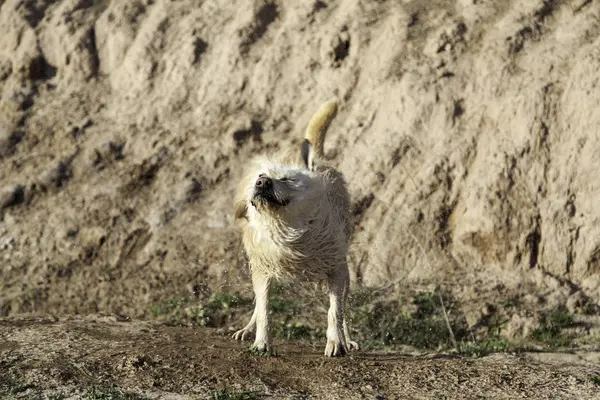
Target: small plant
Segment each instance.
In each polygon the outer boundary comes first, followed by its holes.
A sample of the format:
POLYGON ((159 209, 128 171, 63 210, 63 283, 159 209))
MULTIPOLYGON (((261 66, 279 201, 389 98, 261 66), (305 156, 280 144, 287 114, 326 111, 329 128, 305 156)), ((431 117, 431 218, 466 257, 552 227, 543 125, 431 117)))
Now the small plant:
POLYGON ((88 400, 144 400, 148 398, 136 393, 128 392, 124 391, 119 388, 111 386, 109 387, 103 387, 93 386, 95 387, 88 388, 84 398, 88 400))
POLYGON ((502 305, 505 309, 510 308, 515 308, 519 306, 520 304, 520 302, 518 298, 514 297, 515 298, 510 298, 503 301, 502 305))
MULTIPOLYGON (((410 312, 404 311, 402 308, 404 301, 400 300, 388 301, 379 301, 367 306, 355 310, 352 325, 360 328, 357 336, 358 340, 364 343, 366 348, 388 347, 400 344, 412 345, 419 348, 436 349, 447 349, 453 347, 451 335, 437 293, 427 292, 416 295, 413 301, 414 310, 410 312)), ((459 339, 466 337, 466 331, 462 320, 455 318, 448 321, 454 335, 459 339)), ((447 304, 451 304, 448 298, 443 301, 447 304)))
POLYGON ((15 373, 11 371, 9 374, 5 375, 0 383, 0 394, 10 394, 14 395, 20 393, 26 392, 28 390, 33 389, 36 387, 29 383, 25 382, 20 374, 15 373))
POLYGON ((377 289, 367 288, 361 288, 357 292, 350 294, 350 300, 351 308, 355 308, 362 307, 371 303, 378 298, 379 292, 377 289))
POLYGON ((294 323, 288 323, 282 322, 274 325, 274 335, 277 337, 289 340, 313 339, 317 338, 320 332, 319 330, 303 324, 298 322, 294 323))
POLYGON ((231 308, 246 306, 252 303, 250 299, 244 298, 238 293, 231 293, 219 292, 212 295, 204 305, 204 308, 213 311, 221 310, 225 310, 231 308))
POLYGON ((461 342, 459 346, 459 353, 462 355, 474 358, 482 357, 494 353, 505 352, 509 352, 517 350, 517 347, 505 339, 495 338, 491 338, 478 342, 461 342))
POLYGON ((600 315, 600 306, 596 303, 591 300, 588 299, 584 304, 582 308, 583 308, 583 313, 586 315, 600 315))
POLYGON ((569 335, 563 332, 564 329, 570 328, 576 326, 573 315, 567 312, 561 311, 553 311, 542 315, 540 326, 532 331, 532 338, 551 347, 560 347, 569 345, 571 343, 571 339, 569 335))
POLYGON ((64 394, 60 392, 56 392, 54 393, 48 394, 47 393, 45 398, 49 400, 63 400, 67 398, 67 395, 64 394))
POLYGON ((212 396, 212 400, 254 400, 259 399, 259 393, 255 391, 231 392, 226 389, 221 389, 214 392, 212 396))
POLYGON ((250 354, 255 356, 264 357, 277 357, 278 353, 274 349, 268 350, 260 350, 250 345, 247 349, 250 354))
POLYGON ((242 309, 247 308, 251 304, 251 300, 244 298, 239 293, 231 293, 217 292, 207 299, 203 301, 187 297, 182 297, 161 301, 154 305, 150 310, 155 318, 165 318, 169 323, 176 324, 187 324, 216 327, 224 325, 230 318, 232 309, 242 309))
POLYGON ((283 298, 278 296, 276 297, 274 296, 270 301, 270 310, 272 314, 296 314, 298 306, 298 304, 296 301, 283 298))
POLYGON ((286 293, 282 284, 278 282, 272 285, 270 299, 270 310, 271 314, 277 314, 291 316, 296 314, 302 309, 302 305, 300 301, 290 293, 286 293))
POLYGON ((187 303, 188 299, 182 297, 180 298, 171 299, 162 301, 152 306, 151 310, 152 314, 156 317, 174 312, 180 309, 182 305, 187 303))
POLYGON ((425 292, 419 294, 414 298, 413 303, 417 306, 417 310, 414 314, 415 317, 423 319, 423 318, 427 318, 435 314, 439 304, 436 304, 436 294, 432 292, 425 292))

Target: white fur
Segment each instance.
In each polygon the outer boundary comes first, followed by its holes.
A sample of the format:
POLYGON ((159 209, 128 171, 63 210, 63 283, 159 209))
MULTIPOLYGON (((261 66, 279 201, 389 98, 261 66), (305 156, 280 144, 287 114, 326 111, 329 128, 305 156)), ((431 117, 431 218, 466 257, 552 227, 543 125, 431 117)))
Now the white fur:
MULTIPOLYGON (((234 339, 245 340, 251 333, 256 333, 253 346, 256 350, 268 352, 272 351, 272 340, 270 330, 269 291, 272 280, 283 277, 300 278, 314 282, 324 281, 328 282, 330 305, 328 313, 327 342, 325 349, 325 356, 342 356, 352 349, 358 349, 358 345, 349 339, 344 307, 349 289, 349 274, 346 259, 352 226, 349 214, 349 195, 342 175, 333 168, 306 165, 289 154, 282 154, 272 159, 259 158, 255 161, 241 184, 236 205, 242 228, 244 246, 250 261, 255 300, 255 308, 249 323, 233 335, 234 339), (255 196, 256 182, 261 175, 272 179, 272 191, 285 205, 257 202, 255 196)), ((322 143, 323 137, 309 131, 306 136, 322 143)), ((321 112, 317 117, 329 124, 331 118, 321 112)), ((324 135, 324 126, 314 123, 314 129, 319 129, 319 134, 324 135)), ((326 111, 331 112, 331 105, 326 111)))

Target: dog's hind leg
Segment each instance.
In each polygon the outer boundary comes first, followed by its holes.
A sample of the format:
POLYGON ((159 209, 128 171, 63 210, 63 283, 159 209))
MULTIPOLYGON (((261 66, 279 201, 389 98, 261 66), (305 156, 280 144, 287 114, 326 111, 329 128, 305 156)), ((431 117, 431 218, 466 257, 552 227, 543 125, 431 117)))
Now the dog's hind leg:
POLYGON ((347 354, 348 350, 344 329, 344 295, 346 282, 349 278, 348 270, 339 268, 328 278, 330 306, 328 313, 327 342, 324 354, 329 357, 336 356, 343 356, 347 354))
MULTIPOLYGON (((343 329, 345 336, 346 342, 349 350, 359 350, 360 348, 358 343, 350 339, 349 330, 347 321, 348 311, 348 299, 350 284, 349 273, 348 277, 345 281, 344 290, 344 302, 345 308, 344 306, 343 325, 343 329)), ((347 270, 347 265, 346 268, 347 270)))

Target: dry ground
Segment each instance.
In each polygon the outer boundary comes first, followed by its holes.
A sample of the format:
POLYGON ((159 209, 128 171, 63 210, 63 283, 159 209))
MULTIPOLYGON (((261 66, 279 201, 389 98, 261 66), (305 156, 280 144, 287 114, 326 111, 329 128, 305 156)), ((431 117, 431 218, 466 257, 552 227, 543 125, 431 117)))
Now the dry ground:
POLYGON ((323 344, 278 340, 277 357, 256 356, 246 350, 246 344, 235 342, 212 329, 168 326, 164 324, 127 320, 111 317, 68 318, 59 320, 52 318, 19 317, 0 320, 0 393, 4 398, 27 399, 51 398, 128 399, 162 398, 183 399, 259 399, 282 398, 307 399, 390 399, 405 398, 428 399, 526 398, 547 399, 591 399, 600 397, 600 367, 574 355, 546 354, 544 363, 532 354, 515 355, 498 354, 477 359, 441 354, 425 354, 389 353, 361 351, 343 359, 326 359, 321 354, 323 344))

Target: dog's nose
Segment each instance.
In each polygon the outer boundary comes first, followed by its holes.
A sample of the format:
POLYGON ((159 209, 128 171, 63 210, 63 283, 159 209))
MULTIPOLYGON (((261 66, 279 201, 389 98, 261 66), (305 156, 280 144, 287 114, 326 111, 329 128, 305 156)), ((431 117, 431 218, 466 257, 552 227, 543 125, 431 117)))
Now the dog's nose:
POLYGON ((258 178, 255 184, 257 188, 267 189, 271 187, 272 185, 272 181, 270 178, 263 176, 262 176, 258 178))

